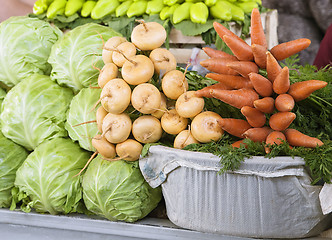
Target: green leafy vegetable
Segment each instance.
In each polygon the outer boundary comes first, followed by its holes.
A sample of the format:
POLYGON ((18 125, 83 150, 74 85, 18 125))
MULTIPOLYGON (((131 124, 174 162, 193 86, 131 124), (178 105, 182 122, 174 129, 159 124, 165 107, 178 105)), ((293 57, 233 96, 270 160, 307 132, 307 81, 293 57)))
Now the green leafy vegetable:
POLYGON ((16 172, 28 155, 28 152, 22 147, 16 144, 7 138, 0 132, 0 208, 9 208, 12 198, 11 194, 11 190, 14 186, 15 176, 16 178, 16 172))
POLYGON ((36 73, 45 74, 49 74, 50 70, 50 66, 47 62, 48 57, 49 57, 52 45, 62 36, 62 32, 57 27, 53 27, 48 23, 39 19, 22 16, 18 16, 16 17, 12 17, 4 21, 0 25, 0 50, 1 54, 0 63, 0 82, 4 83, 6 86, 11 87, 15 85, 30 75, 36 73))
POLYGON ((64 127, 64 123, 66 118, 66 113, 73 95, 70 89, 64 88, 61 87, 52 81, 49 76, 34 74, 19 83, 8 92, 2 104, 2 111, 0 117, 2 127, 2 131, 5 136, 15 142, 23 146, 28 150, 32 150, 45 140, 68 135, 64 127))
POLYGON ((16 204, 20 202, 22 211, 28 212, 34 209, 38 212, 54 214, 63 213, 69 213, 79 211, 81 207, 80 202, 82 195, 81 177, 78 176, 74 177, 84 166, 89 158, 89 153, 83 150, 75 143, 69 139, 61 138, 56 138, 45 142, 40 145, 30 154, 16 173, 15 188, 13 192, 13 200, 11 209, 15 208, 16 204))
POLYGON ((116 161, 110 161, 102 160, 100 156, 99 156, 92 161, 83 177, 83 197, 85 205, 89 211, 113 221, 120 220, 118 221, 134 222, 144 217, 152 211, 157 205, 161 199, 162 196, 160 187, 154 189, 149 186, 142 175, 138 166, 138 162, 128 162, 120 160, 116 161))
POLYGON ((101 57, 103 42, 114 36, 118 36, 121 35, 108 27, 93 23, 89 23, 78 27, 70 31, 57 41, 52 48, 48 62, 52 65, 51 78, 52 80, 57 82, 59 85, 69 87, 76 93, 81 89, 85 87, 89 87, 91 85, 97 85, 97 81, 99 72, 96 68, 102 68, 103 64, 104 64, 101 57))
POLYGON ((96 111, 92 111, 95 104, 98 100, 100 96, 101 89, 83 88, 72 100, 69 109, 67 113, 67 120, 65 124, 65 127, 68 132, 71 139, 78 141, 80 146, 84 149, 90 151, 95 151, 95 149, 92 145, 91 140, 98 132, 97 124, 94 122, 89 123, 89 121, 93 121, 97 118, 95 117, 96 111))
POLYGON ((0 112, 1 114, 1 109, 2 103, 6 95, 6 91, 1 88, 0 89, 0 112))

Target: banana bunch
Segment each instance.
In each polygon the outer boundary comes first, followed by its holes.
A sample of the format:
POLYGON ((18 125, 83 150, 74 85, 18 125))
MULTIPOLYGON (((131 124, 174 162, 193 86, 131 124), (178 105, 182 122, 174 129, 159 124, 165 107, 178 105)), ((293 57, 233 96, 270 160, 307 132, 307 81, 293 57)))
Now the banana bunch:
POLYGON ((190 20, 195 23, 205 24, 208 19, 220 19, 226 21, 244 21, 244 15, 251 12, 253 8, 257 8, 261 4, 261 0, 37 0, 34 5, 33 9, 33 13, 38 15, 41 14, 46 13, 47 18, 51 19, 58 15, 63 15, 68 17, 76 13, 80 14, 83 17, 90 17, 93 19, 100 19, 106 16, 111 15, 118 17, 126 16, 129 17, 138 17, 146 14, 148 15, 159 14, 160 19, 163 20, 170 19, 175 24, 179 23, 184 20, 190 20))

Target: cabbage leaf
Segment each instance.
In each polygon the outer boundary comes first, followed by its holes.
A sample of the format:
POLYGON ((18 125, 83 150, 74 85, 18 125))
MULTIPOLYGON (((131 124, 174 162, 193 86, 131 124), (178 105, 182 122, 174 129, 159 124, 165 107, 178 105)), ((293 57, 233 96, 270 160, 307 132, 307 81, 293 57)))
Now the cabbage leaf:
POLYGON ((94 106, 98 101, 100 97, 101 89, 87 88, 83 88, 72 100, 69 109, 67 113, 67 120, 65 124, 65 127, 68 132, 71 139, 78 142, 81 147, 86 150, 91 151, 95 151, 95 149, 92 145, 91 139, 98 134, 98 128, 95 122, 78 125, 79 124, 87 122, 96 120, 96 109, 93 111, 94 106))
POLYGON ((25 16, 15 16, 3 21, 0 25, 0 82, 3 82, 6 86, 11 87, 15 85, 28 76, 34 73, 46 74, 50 74, 50 66, 47 62, 49 56, 53 45, 63 33, 55 26, 53 26, 46 22, 38 19, 25 16))
POLYGON ((154 189, 149 186, 142 175, 138 166, 138 161, 132 162, 127 162, 122 160, 114 161, 108 161, 104 160, 98 155, 89 165, 86 172, 83 177, 83 196, 84 202, 88 210, 98 215, 113 221, 119 221, 134 222, 144 217, 152 211, 158 204, 162 196, 160 187, 154 189))
POLYGON ((82 149, 69 138, 54 138, 39 145, 27 158, 16 173, 15 188, 16 191, 13 191, 13 202, 11 209, 15 208, 17 203, 21 203, 21 210, 28 212, 34 209, 38 212, 54 214, 75 212, 80 209, 80 202, 82 195, 81 176, 74 177, 84 166, 89 158, 90 154, 82 149))
POLYGON ((76 94, 81 88, 88 87, 91 85, 97 85, 97 81, 99 72, 96 68, 102 68, 104 64, 101 57, 103 42, 114 36, 118 36, 121 35, 110 28, 94 23, 88 23, 71 30, 65 34, 63 36, 60 40, 56 42, 52 48, 48 62, 52 65, 51 78, 60 85, 70 87, 76 94), (95 65, 96 69, 92 66, 95 65))
POLYGON ((0 112, 1 114, 1 109, 2 103, 6 95, 6 91, 1 88, 0 89, 0 112))
POLYGON ((11 189, 13 188, 17 170, 28 156, 28 152, 24 148, 8 139, 0 132, 0 208, 8 208, 10 205, 12 197, 11 193, 11 189))
POLYGON ((49 76, 37 74, 34 74, 19 83, 8 92, 3 102, 0 117, 2 127, 2 131, 5 136, 15 142, 23 146, 28 150, 32 150, 45 140, 61 136, 67 136, 67 132, 64 127, 64 123, 66 118, 66 113, 73 95, 70 89, 61 87, 52 81, 49 76))

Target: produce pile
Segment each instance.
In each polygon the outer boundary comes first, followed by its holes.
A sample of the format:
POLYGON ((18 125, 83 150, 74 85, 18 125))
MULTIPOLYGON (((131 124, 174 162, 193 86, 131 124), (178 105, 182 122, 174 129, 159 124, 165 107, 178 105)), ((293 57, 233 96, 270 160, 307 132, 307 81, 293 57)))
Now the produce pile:
POLYGON ((271 158, 282 155, 303 157, 313 177, 314 184, 320 180, 330 182, 332 175, 332 118, 331 67, 319 70, 312 66, 298 66, 293 54, 308 46, 308 40, 300 40, 301 47, 296 50, 282 50, 286 55, 280 57, 278 48, 295 44, 280 44, 268 52, 258 10, 254 9, 251 15, 252 41, 251 47, 218 22, 214 22, 215 29, 231 50, 233 55, 207 47, 203 50, 212 58, 200 63, 211 71, 205 78, 178 66, 175 57, 163 47, 168 33, 160 23, 142 21, 136 22, 130 36, 131 41, 109 27, 94 23, 86 23, 63 34, 57 27, 37 18, 29 17, 13 17, 0 24, 0 80, 1 84, 0 95, 1 110, 0 115, 0 207, 54 214, 80 213, 95 214, 113 221, 134 222, 148 215, 158 204, 162 198, 161 187, 152 189, 139 171, 138 160, 152 144, 161 144, 187 150, 213 153, 221 157, 221 171, 235 170, 246 157, 261 155, 271 158), (310 146, 291 139, 291 128, 303 140, 307 138, 314 141, 310 146), (286 115, 286 124, 281 120, 273 121, 279 114, 286 115), (308 83, 320 83, 317 87, 302 87, 308 83), (265 102, 272 103, 272 107, 263 108, 265 102), (268 135, 279 134, 270 141, 268 135), (278 62, 287 57, 283 66, 278 62), (291 101, 278 100, 282 96, 291 101))
POLYGON ((223 131, 217 122, 221 120, 220 115, 211 111, 203 111, 205 105, 204 98, 195 96, 195 91, 188 91, 188 82, 184 73, 176 68, 177 64, 176 59, 170 51, 161 47, 166 38, 166 31, 159 23, 153 22, 146 23, 143 21, 133 29, 131 37, 132 42, 128 42, 124 37, 115 36, 106 41, 103 47, 102 57, 104 65, 100 72, 98 79, 98 84, 101 89, 100 97, 97 103, 102 103, 96 112, 96 122, 100 133, 92 139, 92 145, 97 150, 91 159, 98 153, 106 160, 119 160, 134 161, 138 160, 143 148, 142 144, 155 143, 159 141, 164 133, 175 136, 173 146, 180 149, 192 143, 204 143, 218 140, 222 137, 223 131))
POLYGON ((43 213, 57 214, 77 212, 91 214, 96 214, 111 220, 118 220, 133 222, 146 216, 157 206, 162 197, 160 188, 153 189, 147 184, 138 167, 138 162, 116 161, 105 161, 99 157, 94 159, 84 174, 80 175, 81 170, 86 166, 94 148, 91 140, 99 132, 96 124, 79 124, 95 118, 94 106, 100 97, 101 89, 97 88, 99 72, 97 68, 102 67, 102 40, 121 35, 107 27, 92 23, 86 24, 64 34, 57 28, 42 20, 22 16, 10 18, 0 24, 1 70, 1 81, 4 88, 0 90, 1 110, 0 119, 1 123, 0 174, 0 206, 14 209, 19 208, 27 212, 32 210, 43 213))
MULTIPOLYGON (((232 51, 235 56, 229 55, 221 51, 215 50, 215 54, 219 53, 218 58, 211 58, 202 62, 201 65, 207 67, 209 70, 217 72, 206 75, 215 80, 219 81, 219 83, 202 89, 196 92, 196 96, 205 97, 213 97, 225 102, 237 108, 241 109, 241 113, 245 116, 246 120, 229 118, 221 119, 220 124, 223 129, 234 136, 248 138, 256 142, 266 142, 266 144, 281 144, 283 140, 288 142, 291 146, 314 147, 323 145, 323 142, 316 138, 311 137, 301 133, 297 130, 288 128, 296 117, 296 113, 290 112, 294 109, 295 102, 301 101, 309 97, 311 93, 327 86, 327 82, 318 80, 311 80, 290 84, 288 67, 281 68, 278 62, 306 48, 310 45, 310 39, 298 39, 287 43, 283 43, 273 47, 270 51, 267 51, 267 44, 258 9, 254 9, 251 15, 251 46, 226 28, 222 24, 215 23, 215 28, 218 33, 232 51), (259 74, 259 68, 266 69, 267 74, 267 78, 259 74)), ((265 152, 269 153, 270 149, 267 145, 265 152)), ((241 144, 241 140, 233 145, 241 144)))
POLYGON ((169 19, 171 18, 174 24, 176 24, 184 20, 189 19, 195 23, 205 24, 210 14, 215 19, 219 19, 227 21, 234 20, 243 22, 245 13, 250 13, 253 8, 257 8, 261 1, 251 0, 218 0, 193 1, 189 0, 185 1, 181 0, 119 0, 91 0, 87 1, 83 0, 37 0, 34 5, 33 10, 34 14, 41 14, 46 13, 47 18, 51 19, 59 15, 63 15, 69 17, 77 13, 84 17, 90 17, 93 19, 100 19, 109 15, 113 15, 116 17, 121 17, 126 15, 128 17, 140 17, 146 14, 151 15, 158 14, 161 20, 169 19))
MULTIPOLYGON (((235 22, 243 28, 242 31, 243 36, 247 36, 249 31, 250 13, 253 8, 259 8, 261 12, 266 10, 262 5, 260 0, 86 0, 39 0, 35 2, 31 16, 53 23, 61 29, 72 29, 83 24, 93 22, 109 26, 120 33, 130 41, 131 33, 137 19, 143 19, 147 22, 155 21, 164 26, 168 35, 172 27, 181 31, 183 35, 192 36, 197 35, 201 35, 203 40, 208 44, 214 43, 217 37, 212 25, 215 20, 226 25, 230 22, 235 22)), ((168 44, 168 37, 165 42, 168 44)))

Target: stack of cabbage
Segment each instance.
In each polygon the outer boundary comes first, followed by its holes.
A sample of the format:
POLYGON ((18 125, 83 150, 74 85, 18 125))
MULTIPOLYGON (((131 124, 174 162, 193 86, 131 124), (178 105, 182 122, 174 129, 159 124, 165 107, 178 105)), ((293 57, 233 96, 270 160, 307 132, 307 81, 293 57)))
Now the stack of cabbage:
POLYGON ((94 203, 86 206, 90 211, 112 220, 135 221, 145 216, 156 207, 161 198, 161 189, 152 189, 144 180, 137 163, 128 163, 123 161, 109 162, 99 158, 88 167, 87 174, 75 176, 87 163, 93 149, 90 139, 98 133, 96 124, 75 125, 95 118, 95 112, 91 111, 100 94, 100 90, 87 87, 97 85, 98 69, 102 64, 101 55, 102 41, 119 34, 107 27, 91 23, 79 27, 65 34, 48 23, 38 19, 20 16, 10 18, 0 24, 0 86, 7 90, 0 89, 0 103, 1 107, 0 120, 0 207, 20 208, 27 212, 31 210, 53 214, 87 211, 84 202, 94 203), (83 178, 86 186, 94 186, 84 189, 82 185, 83 178))

